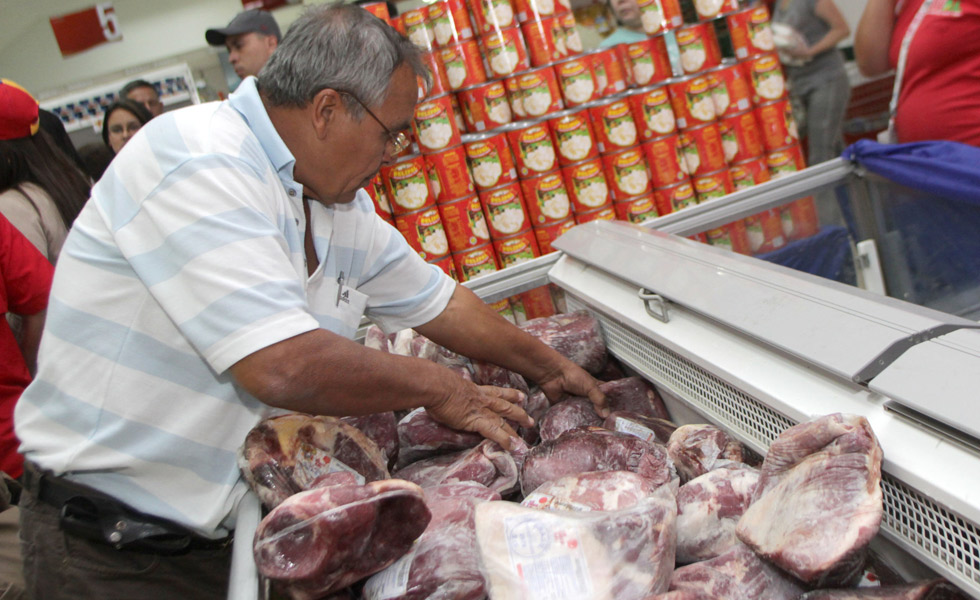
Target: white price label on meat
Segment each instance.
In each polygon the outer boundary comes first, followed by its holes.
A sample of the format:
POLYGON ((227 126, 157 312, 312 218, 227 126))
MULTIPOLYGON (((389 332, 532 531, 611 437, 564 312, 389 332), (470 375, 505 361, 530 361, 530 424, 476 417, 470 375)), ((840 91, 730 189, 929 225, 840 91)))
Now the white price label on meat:
POLYGON ((365 600, 387 600, 404 596, 407 592, 411 569, 418 546, 417 540, 409 552, 383 570, 370 577, 365 583, 362 594, 365 600))
POLYGON ((323 450, 303 441, 296 450, 295 465, 293 476, 304 489, 309 489, 317 478, 325 474, 345 471, 354 475, 358 485, 364 485, 366 481, 363 475, 342 462, 336 459, 323 450))
POLYGON ((525 592, 524 598, 536 600, 588 600, 594 597, 586 557, 582 547, 582 533, 579 529, 551 516, 545 511, 538 515, 525 515, 504 519, 505 535, 511 566, 520 579, 525 592))
POLYGON ((654 431, 633 421, 620 417, 616 417, 614 425, 614 431, 630 434, 645 441, 651 442, 656 441, 656 435, 654 431))
POLYGON ((553 510, 559 510, 585 512, 591 511, 591 508, 583 504, 557 498, 553 495, 535 492, 531 492, 520 504, 526 507, 553 510))

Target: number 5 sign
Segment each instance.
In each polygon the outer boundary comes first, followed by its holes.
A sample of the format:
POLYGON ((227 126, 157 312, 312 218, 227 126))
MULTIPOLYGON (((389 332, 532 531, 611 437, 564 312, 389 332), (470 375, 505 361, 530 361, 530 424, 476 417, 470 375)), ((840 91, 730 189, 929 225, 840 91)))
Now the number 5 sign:
POLYGON ((111 2, 104 2, 92 7, 78 12, 54 17, 49 19, 62 55, 68 56, 107 42, 121 41, 122 37, 117 15, 111 2))

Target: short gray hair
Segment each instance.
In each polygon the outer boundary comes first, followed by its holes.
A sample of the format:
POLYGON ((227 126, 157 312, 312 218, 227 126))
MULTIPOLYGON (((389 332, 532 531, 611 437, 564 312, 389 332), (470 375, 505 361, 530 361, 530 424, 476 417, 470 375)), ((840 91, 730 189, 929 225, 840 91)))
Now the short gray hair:
MULTIPOLYGON (((278 47, 258 75, 259 89, 273 106, 305 107, 322 89, 344 90, 355 95, 368 106, 375 106, 385 101, 394 70, 406 62, 423 80, 427 91, 431 76, 421 57, 421 50, 390 26, 364 9, 354 5, 335 4, 314 6, 308 9, 289 28, 278 47)), ((358 103, 344 94, 343 101, 354 117, 361 118, 365 112, 358 103)))

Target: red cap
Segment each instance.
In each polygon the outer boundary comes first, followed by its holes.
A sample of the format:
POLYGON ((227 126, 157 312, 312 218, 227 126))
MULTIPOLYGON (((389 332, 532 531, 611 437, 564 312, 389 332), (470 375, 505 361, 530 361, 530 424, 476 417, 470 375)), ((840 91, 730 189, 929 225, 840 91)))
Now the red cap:
POLYGON ((0 79, 0 140, 9 140, 32 136, 39 130, 39 108, 38 103, 29 92, 17 84, 7 79, 0 79))

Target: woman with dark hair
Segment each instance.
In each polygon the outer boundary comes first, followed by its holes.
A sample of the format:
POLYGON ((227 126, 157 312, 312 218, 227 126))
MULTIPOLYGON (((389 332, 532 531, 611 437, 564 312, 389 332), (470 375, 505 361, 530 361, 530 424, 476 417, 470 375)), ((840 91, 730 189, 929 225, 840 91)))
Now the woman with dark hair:
POLYGON ((135 133, 153 117, 141 103, 126 99, 121 99, 112 103, 105 111, 102 130, 102 138, 105 143, 116 155, 135 133))
POLYGON ((88 179, 65 155, 39 126, 39 110, 37 102, 27 91, 11 81, 0 79, 0 212, 37 247, 40 252, 52 263, 56 261, 68 230, 87 200, 91 188, 88 179))

